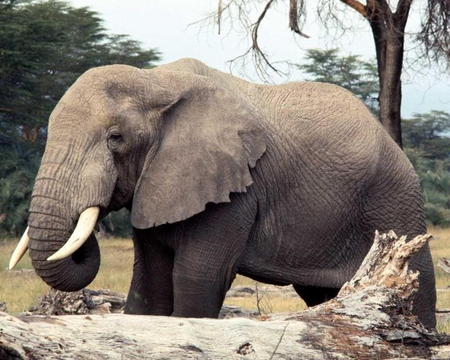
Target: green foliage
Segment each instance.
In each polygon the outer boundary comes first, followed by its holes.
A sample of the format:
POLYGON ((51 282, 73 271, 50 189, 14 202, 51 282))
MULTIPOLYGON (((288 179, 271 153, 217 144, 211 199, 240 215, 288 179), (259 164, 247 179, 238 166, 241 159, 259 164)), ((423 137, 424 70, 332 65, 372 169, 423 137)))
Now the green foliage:
POLYGON ((127 238, 131 237, 132 233, 132 229, 130 216, 130 212, 125 208, 116 212, 112 212, 105 218, 101 222, 106 232, 114 234, 114 236, 127 238))
POLYGON ((403 139, 405 146, 405 152, 411 161, 420 177, 424 197, 426 214, 428 222, 434 225, 445 227, 450 227, 450 139, 448 136, 450 129, 450 114, 442 111, 433 111, 423 114, 414 114, 412 119, 403 120, 403 139))
POLYGON ((427 220, 433 225, 444 227, 450 227, 450 173, 446 171, 439 173, 429 171, 425 173, 420 174, 424 197, 427 220))
POLYGON ((25 144, 22 144, 22 146, 14 149, 9 149, 5 146, 0 146, 0 236, 8 235, 14 237, 19 236, 26 226, 28 206, 29 200, 31 196, 32 187, 38 168, 40 157, 25 144))
POLYGON ((7 0, 0 0, 0 205, 0 234, 15 234, 23 230, 26 222, 26 213, 33 183, 45 145, 48 118, 53 108, 70 85, 83 73, 91 67, 120 63, 143 68, 153 66, 154 62, 160 60, 160 53, 155 49, 143 50, 140 43, 124 35, 110 35, 106 33, 99 15, 88 8, 75 8, 63 1, 7 0))
POLYGON ((141 49, 140 44, 124 35, 107 35, 97 14, 87 8, 74 8, 66 3, 52 0, 44 2, 33 1, 14 6, 0 11, 0 90, 0 103, 1 129, 15 137, 19 135, 35 140, 38 130, 46 126, 48 116, 60 98, 77 77, 91 67, 116 63, 124 63, 139 67, 147 67, 159 59, 158 51, 141 49))
POLYGON ((296 66, 301 70, 312 77, 308 81, 324 82, 342 86, 353 93, 367 104, 366 105, 375 113, 378 113, 378 103, 377 98, 379 90, 379 83, 376 63, 373 61, 368 62, 361 60, 361 57, 357 55, 339 56, 339 49, 324 50, 318 49, 308 49, 305 57, 306 63, 296 66))
POLYGON ((420 114, 414 114, 413 119, 404 119, 402 122, 403 140, 406 147, 410 147, 421 150, 423 152, 423 156, 430 159, 448 159, 450 155, 450 138, 444 134, 450 133, 450 114, 443 111, 431 111, 430 113, 420 114))

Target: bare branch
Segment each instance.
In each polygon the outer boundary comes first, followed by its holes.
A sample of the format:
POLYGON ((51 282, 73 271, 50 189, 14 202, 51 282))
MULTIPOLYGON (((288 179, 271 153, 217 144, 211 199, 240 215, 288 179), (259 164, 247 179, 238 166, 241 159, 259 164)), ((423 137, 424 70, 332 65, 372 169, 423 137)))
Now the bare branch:
POLYGON ((269 1, 266 5, 263 11, 256 22, 253 26, 252 35, 252 48, 265 63, 266 65, 276 73, 280 73, 280 71, 274 67, 272 63, 268 60, 267 55, 263 52, 259 46, 258 41, 258 34, 259 28, 270 7, 274 1, 275 0, 269 0, 269 1))
POLYGON ((422 24, 422 29, 416 39, 420 42, 424 44, 424 55, 434 61, 444 60, 446 69, 450 68, 450 0, 428 0, 428 4, 422 24))
MULTIPOLYGON (((219 36, 221 33, 221 29, 222 15, 225 11, 229 9, 230 7, 234 2, 234 0, 232 0, 227 4, 223 7, 223 5, 222 0, 218 0, 217 20, 218 32, 219 36)), ((211 18, 211 17, 214 18, 214 14, 210 15, 209 14, 205 20, 211 18)), ((194 24, 198 22, 193 23, 194 24)), ((199 21, 200 22, 203 20, 199 21)))
POLYGON ((412 0, 400 0, 397 6, 396 13, 395 11, 394 18, 395 26, 397 31, 404 33, 404 32, 408 18, 410 9, 411 8, 412 0))
POLYGON ((290 0, 289 19, 289 25, 290 29, 299 35, 306 38, 309 38, 309 36, 305 34, 300 30, 299 25, 300 14, 303 14, 305 11, 304 6, 304 2, 305 1, 301 0, 300 5, 299 5, 297 0, 290 0))
POLYGON ((218 2, 217 18, 218 32, 219 36, 221 33, 221 18, 223 9, 222 8, 222 1, 220 0, 218 2))
POLYGON ((318 18, 323 26, 329 45, 334 46, 339 43, 342 37, 347 31, 354 32, 364 29, 367 25, 365 21, 367 19, 362 16, 357 20, 353 15, 354 9, 341 0, 337 1, 319 0, 316 7, 316 13, 318 18), (348 11, 349 8, 353 10, 348 11))
POLYGON ((365 18, 368 18, 368 15, 366 10, 366 6, 365 6, 358 1, 356 0, 339 0, 342 2, 355 10, 359 13, 365 18))
POLYGON ((386 2, 380 3, 380 0, 367 0, 367 5, 366 9, 368 17, 367 18, 371 27, 373 36, 376 50, 376 54, 380 84, 382 83, 383 74, 384 74, 386 66, 386 34, 387 30, 386 21, 386 14, 383 8, 387 6, 386 2))
POLYGON ((397 5, 396 14, 403 13, 404 13, 409 10, 412 4, 413 0, 400 0, 397 5))

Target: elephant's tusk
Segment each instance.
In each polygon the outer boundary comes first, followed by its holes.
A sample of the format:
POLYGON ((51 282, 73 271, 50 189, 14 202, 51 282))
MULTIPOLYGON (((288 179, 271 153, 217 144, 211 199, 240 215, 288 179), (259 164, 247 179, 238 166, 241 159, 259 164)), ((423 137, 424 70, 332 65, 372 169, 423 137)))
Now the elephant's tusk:
POLYGON ((9 270, 12 270, 20 260, 28 249, 28 244, 30 239, 28 236, 28 231, 29 227, 27 227, 12 255, 9 264, 9 270))
POLYGON ((83 245, 89 237, 93 230, 96 224, 100 210, 100 207, 90 207, 82 212, 79 219, 76 227, 74 231, 69 239, 63 247, 54 254, 47 259, 49 261, 60 260, 65 258, 71 255, 83 245))

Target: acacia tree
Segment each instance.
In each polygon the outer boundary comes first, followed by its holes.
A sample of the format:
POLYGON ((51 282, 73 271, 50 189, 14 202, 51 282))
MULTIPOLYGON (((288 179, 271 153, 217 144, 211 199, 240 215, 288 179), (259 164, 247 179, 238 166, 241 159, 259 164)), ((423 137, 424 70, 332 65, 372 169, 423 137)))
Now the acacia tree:
POLYGON ((379 91, 376 66, 374 61, 363 61, 360 56, 356 55, 340 56, 338 49, 321 50, 322 49, 308 49, 304 58, 304 63, 296 66, 311 77, 307 79, 308 81, 323 82, 339 85, 350 91, 363 101, 375 114, 379 113, 379 105, 376 99, 377 94, 379 91))
MULTIPOLYGON (((409 17, 412 3, 422 0, 400 0, 396 1, 380 0, 366 0, 364 4, 358 0, 319 0, 316 5, 319 17, 325 24, 334 20, 339 21, 339 14, 338 5, 343 4, 357 12, 366 20, 372 31, 376 52, 378 76, 380 85, 379 98, 380 111, 379 116, 381 122, 395 141, 402 147, 401 124, 401 76, 403 65, 405 34, 405 28, 409 17)), ((220 33, 224 20, 238 20, 251 35, 252 45, 243 56, 251 53, 259 74, 264 73, 265 66, 276 72, 279 71, 259 45, 259 29, 261 24, 269 11, 277 1, 273 0, 218 0, 218 10, 206 18, 217 25, 220 33), (250 19, 255 5, 264 3, 264 7, 255 20, 250 19)), ((414 39, 423 45, 424 55, 433 60, 444 60, 448 67, 450 56, 450 0, 423 0, 426 4, 422 18, 421 30, 414 35, 414 39)), ((301 36, 307 37, 302 30, 306 17, 306 0, 282 0, 289 8, 288 21, 290 30, 301 36)))

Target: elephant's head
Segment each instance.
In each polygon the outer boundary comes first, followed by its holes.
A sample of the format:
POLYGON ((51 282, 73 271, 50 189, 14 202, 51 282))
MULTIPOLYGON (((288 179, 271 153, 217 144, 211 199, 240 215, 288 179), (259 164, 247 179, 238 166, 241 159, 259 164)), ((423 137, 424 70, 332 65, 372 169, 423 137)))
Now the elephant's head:
MULTIPOLYGON (((210 78, 189 73, 157 69, 146 71, 127 66, 114 65, 90 70, 80 77, 64 96, 51 114, 46 149, 35 184, 31 200, 28 232, 30 255, 36 271, 48 285, 61 290, 74 291, 82 288, 93 280, 99 268, 100 254, 93 230, 98 219, 125 206, 131 209, 133 227, 144 228, 181 221, 202 211, 208 202, 228 202, 230 192, 243 192, 252 182, 249 170, 265 152, 265 138, 253 111, 239 99, 239 94, 232 94, 218 87, 210 78)), ((13 257, 12 266, 24 252, 28 240, 23 240, 13 257)))

